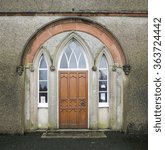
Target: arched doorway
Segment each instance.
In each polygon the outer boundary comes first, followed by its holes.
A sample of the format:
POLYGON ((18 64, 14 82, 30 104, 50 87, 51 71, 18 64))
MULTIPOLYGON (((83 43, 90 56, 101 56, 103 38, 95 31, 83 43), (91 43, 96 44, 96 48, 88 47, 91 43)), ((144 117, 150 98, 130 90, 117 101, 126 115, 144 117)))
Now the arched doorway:
POLYGON ((62 53, 61 59, 59 59, 59 111, 59 128, 88 128, 88 69, 86 59, 83 48, 78 42, 76 39, 72 38, 66 45, 62 53))
POLYGON ((22 61, 26 65, 25 104, 25 128, 31 130, 39 128, 48 128, 52 129, 65 128, 89 128, 93 129, 104 128, 110 128, 116 130, 122 128, 123 112, 123 71, 121 68, 126 62, 125 56, 120 46, 109 32, 97 24, 85 20, 81 21, 78 19, 63 19, 53 23, 45 27, 39 32, 34 37, 26 48, 22 61), (39 63, 42 59, 43 55, 47 64, 47 81, 39 80, 38 72, 40 72, 39 63), (47 82, 47 98, 43 96, 40 98, 40 93, 46 93, 39 89, 40 83, 47 82), (38 104, 45 101, 47 103, 42 106, 38 104), (56 30, 59 26, 63 28, 63 30, 56 30))

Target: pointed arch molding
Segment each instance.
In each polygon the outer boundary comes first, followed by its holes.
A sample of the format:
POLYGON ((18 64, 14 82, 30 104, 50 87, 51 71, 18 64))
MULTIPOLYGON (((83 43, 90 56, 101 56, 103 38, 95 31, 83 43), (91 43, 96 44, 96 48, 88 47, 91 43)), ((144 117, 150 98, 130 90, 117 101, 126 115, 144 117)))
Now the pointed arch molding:
POLYGON ((26 45, 24 49, 23 55, 21 61, 21 65, 26 65, 24 64, 32 63, 34 58, 36 54, 38 49, 40 48, 43 43, 53 36, 60 33, 68 31, 79 31, 87 33, 95 37, 101 41, 109 50, 111 54, 114 61, 114 63, 118 63, 119 65, 123 66, 127 64, 127 61, 124 53, 120 45, 115 38, 106 28, 101 25, 97 23, 87 19, 77 18, 64 18, 52 22, 43 27, 37 32, 36 32, 26 45))

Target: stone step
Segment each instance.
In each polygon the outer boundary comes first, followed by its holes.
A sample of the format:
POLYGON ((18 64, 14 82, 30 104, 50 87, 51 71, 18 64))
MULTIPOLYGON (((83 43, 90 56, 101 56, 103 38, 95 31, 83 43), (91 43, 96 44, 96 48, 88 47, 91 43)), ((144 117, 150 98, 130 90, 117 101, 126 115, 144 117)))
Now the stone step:
POLYGON ((70 130, 66 129, 67 130, 63 129, 61 130, 48 130, 42 134, 41 138, 105 138, 107 137, 105 133, 107 131, 99 130, 85 130, 87 129, 80 130, 70 129, 72 130, 68 129, 70 130))

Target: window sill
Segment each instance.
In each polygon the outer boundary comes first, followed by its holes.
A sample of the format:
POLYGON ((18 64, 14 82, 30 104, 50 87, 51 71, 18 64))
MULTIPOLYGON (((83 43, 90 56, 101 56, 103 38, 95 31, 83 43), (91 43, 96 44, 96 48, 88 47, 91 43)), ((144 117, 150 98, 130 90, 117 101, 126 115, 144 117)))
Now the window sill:
POLYGON ((38 104, 38 108, 48 108, 48 104, 46 103, 42 103, 44 104, 38 104))
POLYGON ((109 107, 109 104, 107 103, 99 103, 98 106, 100 108, 105 108, 109 107))

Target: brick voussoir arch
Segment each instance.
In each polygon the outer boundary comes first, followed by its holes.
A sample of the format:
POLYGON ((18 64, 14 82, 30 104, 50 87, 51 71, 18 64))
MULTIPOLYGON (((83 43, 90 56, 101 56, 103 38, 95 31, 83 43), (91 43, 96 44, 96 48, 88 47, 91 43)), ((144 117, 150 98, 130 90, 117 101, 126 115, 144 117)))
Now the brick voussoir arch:
POLYGON ((43 43, 53 36, 60 33, 68 31, 78 31, 85 32, 91 35, 92 35, 101 41, 109 50, 115 63, 117 63, 122 66, 128 63, 127 62, 127 61, 124 53, 120 45, 114 37, 106 28, 101 25, 97 23, 87 19, 77 18, 63 18, 65 19, 60 19, 52 22, 43 27, 37 32, 36 32, 26 45, 25 48, 22 58, 21 63, 21 65, 26 65, 24 64, 32 63, 35 56, 38 50, 43 43))

